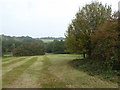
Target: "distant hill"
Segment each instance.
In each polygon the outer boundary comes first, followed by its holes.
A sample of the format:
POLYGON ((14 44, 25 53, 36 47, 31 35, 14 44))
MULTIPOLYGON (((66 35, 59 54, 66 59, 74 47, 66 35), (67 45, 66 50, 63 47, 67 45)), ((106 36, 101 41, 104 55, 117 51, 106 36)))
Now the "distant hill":
POLYGON ((65 40, 65 38, 63 37, 43 37, 39 39, 46 39, 49 40, 47 39, 52 40, 65 40))
POLYGON ((1 38, 2 36, 2 40, 12 40, 22 42, 28 42, 41 41, 45 42, 43 41, 47 42, 46 41, 48 42, 49 40, 50 42, 54 40, 65 40, 65 38, 63 37, 45 37, 37 38, 33 38, 29 36, 19 36, 21 37, 12 36, 2 35, 4 34, 0 35, 1 38))
POLYGON ((10 40, 15 41, 16 41, 24 43, 31 42, 36 42, 37 41, 42 42, 42 40, 33 38, 28 36, 23 36, 19 37, 13 36, 1 35, 0 36, 1 38, 2 36, 2 40, 7 40, 12 41, 10 40))
POLYGON ((0 36, 1 37, 4 39, 9 39, 7 38, 12 39, 17 39, 22 40, 26 38, 29 39, 51 39, 54 40, 52 39, 57 40, 65 40, 65 38, 63 37, 45 37, 37 38, 33 38, 29 36, 19 36, 21 37, 13 36, 8 36, 3 34, 1 35, 0 36))

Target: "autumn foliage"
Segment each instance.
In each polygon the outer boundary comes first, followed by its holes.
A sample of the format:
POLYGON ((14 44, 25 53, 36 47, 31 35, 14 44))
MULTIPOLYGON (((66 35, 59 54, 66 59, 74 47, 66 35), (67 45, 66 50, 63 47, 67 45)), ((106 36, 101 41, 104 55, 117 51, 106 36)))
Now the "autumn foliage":
POLYGON ((107 21, 103 24, 105 25, 100 26, 96 32, 91 35, 92 42, 93 44, 93 48, 92 57, 97 60, 102 60, 108 62, 112 60, 110 59, 116 59, 117 61, 117 50, 118 50, 117 46, 118 38, 117 39, 118 35, 117 29, 118 27, 118 23, 115 21, 107 21))

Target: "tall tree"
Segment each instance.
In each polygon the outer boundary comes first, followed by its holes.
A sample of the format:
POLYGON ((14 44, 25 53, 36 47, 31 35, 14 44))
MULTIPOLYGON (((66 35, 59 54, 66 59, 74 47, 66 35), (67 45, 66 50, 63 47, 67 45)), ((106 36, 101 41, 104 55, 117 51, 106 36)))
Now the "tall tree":
POLYGON ((102 3, 96 2, 92 2, 91 4, 87 4, 81 9, 80 9, 76 15, 75 19, 73 19, 71 24, 69 25, 68 30, 66 34, 66 40, 69 50, 76 53, 81 53, 85 54, 86 53, 89 58, 91 57, 92 45, 91 38, 91 34, 95 32, 97 30, 98 26, 104 24, 105 21, 111 17, 111 7, 108 5, 102 5, 102 3))

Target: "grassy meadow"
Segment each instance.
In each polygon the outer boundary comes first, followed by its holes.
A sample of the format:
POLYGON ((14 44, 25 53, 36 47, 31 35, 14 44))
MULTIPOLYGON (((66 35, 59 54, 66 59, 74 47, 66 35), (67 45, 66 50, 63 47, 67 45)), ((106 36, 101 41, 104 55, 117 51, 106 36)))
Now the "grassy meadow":
POLYGON ((53 42, 55 40, 53 39, 40 39, 45 43, 53 42))
MULTIPOLYGON (((54 41, 54 39, 39 39, 41 40, 45 43, 49 43, 54 41)), ((58 41, 60 41, 59 39, 58 41)), ((64 40, 63 39, 63 41, 64 41, 64 40)))
POLYGON ((3 82, 3 88, 117 88, 117 83, 115 83, 108 81, 100 79, 98 76, 92 76, 83 71, 78 70, 70 65, 70 62, 74 59, 79 58, 83 58, 79 55, 69 54, 46 54, 48 55, 38 56, 29 56, 17 57, 13 57, 3 58, 2 61, 2 66, 3 72, 2 70, 3 82))

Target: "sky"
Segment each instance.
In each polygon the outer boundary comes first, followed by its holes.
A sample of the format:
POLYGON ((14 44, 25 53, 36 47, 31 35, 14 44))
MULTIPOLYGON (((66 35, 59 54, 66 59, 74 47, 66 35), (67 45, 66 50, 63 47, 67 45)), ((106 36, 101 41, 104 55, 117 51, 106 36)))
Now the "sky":
MULTIPOLYGON (((36 38, 51 36, 54 37, 64 37, 65 34, 67 30, 68 26, 71 22, 71 21, 75 16, 76 12, 86 4, 90 3, 92 1, 90 0, 0 0, 0 34, 3 34, 13 36, 30 36, 36 38)), ((103 3, 103 4, 107 3, 108 5, 112 5, 113 12, 118 10, 118 3, 120 0, 96 0, 98 1, 103 3)))

